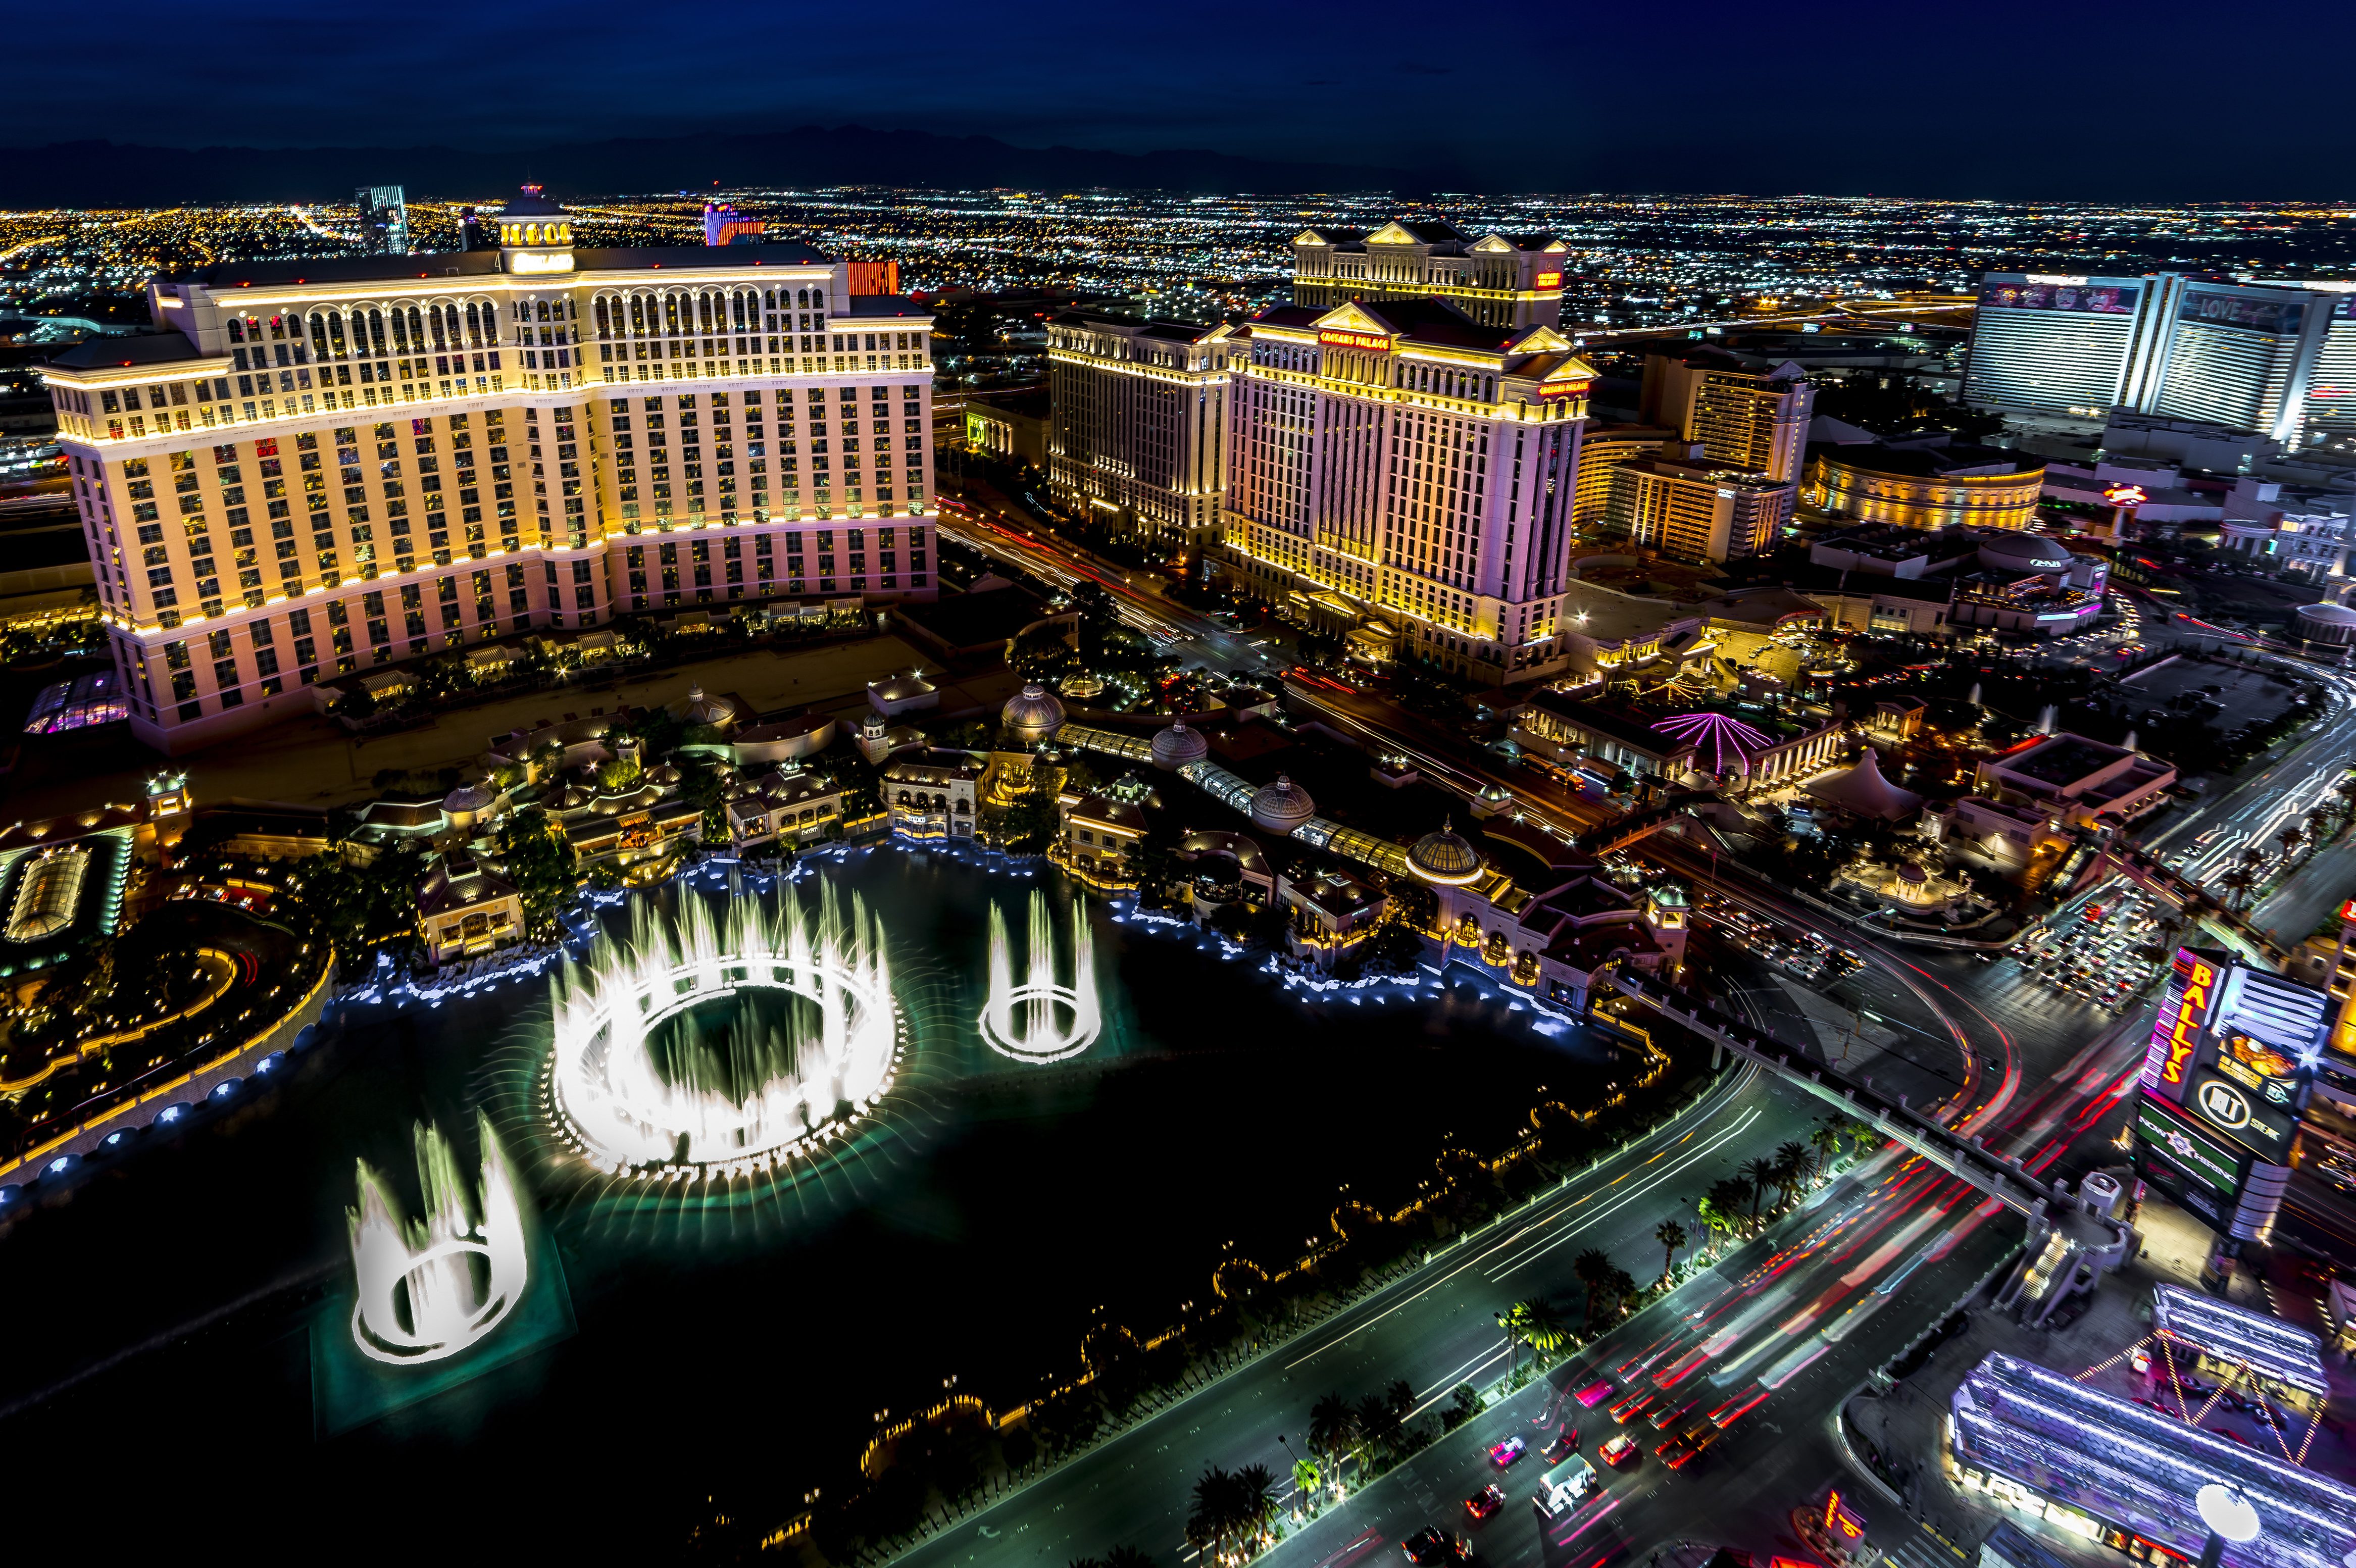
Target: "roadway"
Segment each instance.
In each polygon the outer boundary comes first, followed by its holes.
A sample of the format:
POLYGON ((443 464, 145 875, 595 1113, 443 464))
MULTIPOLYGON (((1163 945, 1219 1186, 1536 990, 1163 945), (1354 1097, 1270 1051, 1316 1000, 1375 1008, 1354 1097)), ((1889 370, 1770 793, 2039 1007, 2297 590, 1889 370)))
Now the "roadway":
MULTIPOLYGON (((1510 1506, 1476 1531, 1483 1563, 1588 1567, 1685 1539, 1773 1551, 1788 1533, 1783 1515, 1833 1482, 1849 1484, 1828 1434, 1833 1410, 1867 1372, 1930 1325, 2019 1239, 2019 1224, 1965 1187, 1896 1150, 1885 1150, 1810 1199, 1767 1234, 1740 1245, 1572 1360, 1306 1523, 1269 1554, 1269 1562, 1307 1568, 1396 1562, 1396 1543, 1427 1523, 1463 1527, 1460 1500, 1493 1479, 1506 1488, 1510 1506), (1587 1452, 1617 1429, 1606 1410, 1565 1406, 1558 1395, 1598 1377, 1655 1401, 1628 1428, 1649 1450, 1671 1435, 1710 1427, 1724 1434, 1688 1470, 1672 1471, 1649 1451, 1577 1514, 1540 1529, 1526 1502, 1540 1462, 1529 1457, 1502 1475, 1487 1457, 1490 1445, 1512 1435, 1540 1445, 1568 1412, 1587 1452), (1648 1424, 1663 1411, 1675 1413, 1665 1432, 1648 1424)), ((1290 1468, 1280 1434, 1301 1452, 1309 1408, 1329 1392, 1353 1400, 1404 1379, 1414 1391, 1414 1420, 1444 1407, 1459 1383, 1488 1384, 1505 1371, 1509 1352, 1494 1316, 1533 1294, 1578 1303, 1572 1260, 1593 1246, 1641 1278, 1656 1275, 1663 1252, 1651 1232, 1663 1217, 1691 1224, 1692 1202, 1713 1181, 1806 1126, 1811 1114, 1794 1088, 1740 1071, 1697 1110, 1526 1214, 1473 1238, 1402 1281, 910 1550, 899 1561, 912 1568, 1051 1568, 1121 1545, 1192 1564, 1184 1530, 1192 1485, 1207 1467, 1290 1468)), ((1989 1139, 2041 1170, 2103 1135, 2135 1082, 2145 1020, 2133 1019, 2053 1063, 2006 1108, 1989 1139)))
MULTIPOLYGON (((1844 1472, 1826 1435, 1834 1405, 1870 1367, 1929 1324, 2019 1233, 1958 1184, 1887 1153, 1771 1242, 1757 1243, 1617 1330, 1577 1364, 1581 1374, 1675 1378, 1674 1397, 1708 1386, 1701 1410, 1734 1420, 1690 1471, 1671 1472, 1649 1456, 1577 1515, 1540 1533, 1517 1475, 1509 1509, 1481 1528, 1483 1560, 1587 1567, 1688 1538, 1768 1550, 1789 1534, 1783 1516, 1844 1472), (1920 1272, 1902 1294, 1879 1292, 1915 1259, 1920 1272)), ((908 1553, 912 1563, 1030 1568, 1126 1545, 1182 1556, 1188 1489, 1205 1466, 1286 1465, 1274 1434, 1299 1435, 1309 1404, 1329 1391, 1353 1398, 1405 1377, 1427 1411, 1458 1383, 1495 1377, 1507 1353, 1492 1315, 1534 1292, 1577 1299, 1569 1258, 1595 1245, 1642 1278, 1653 1227, 1739 1163, 1807 1124, 1789 1088, 1763 1082, 1722 1096, 1663 1133, 1690 1163, 1672 1169, 1670 1149, 1647 1144, 1639 1167, 1607 1166, 1547 1210, 1427 1279, 1428 1270, 908 1553), (1578 1246, 1558 1244, 1551 1232, 1575 1225, 1578 1246)), ((2007 956, 1921 952, 1866 933, 1675 837, 1655 836, 1639 851, 1758 919, 1857 953, 1860 965, 1826 986, 1799 981, 1753 954, 1715 955, 1723 994, 1774 1034, 1938 1107, 1944 1119, 2041 1171, 2069 1158, 2072 1170, 2119 1157, 2108 1139, 2133 1091, 2153 1008, 2147 995, 2111 1011, 2062 994, 2007 956)), ((1543 1413, 1555 1391, 1541 1382, 1333 1508, 1274 1550, 1301 1568, 1356 1568, 1425 1524, 1460 1525, 1458 1500, 1491 1478, 1486 1445, 1543 1413)), ((1342 682, 1288 681, 1289 707, 1411 756, 1434 782, 1470 795, 1491 784, 1511 791, 1523 818, 1565 838, 1615 814, 1609 805, 1466 744, 1437 725, 1342 682)), ((2190 834, 2201 865, 2268 837, 2336 784, 2356 737, 2356 679, 2329 672, 2335 698, 2322 722, 2271 763, 2163 825, 2156 842, 2190 834)), ((996 542, 1009 564, 1057 561, 1057 541, 996 542)), ((1183 611, 1124 598, 1125 610, 1182 635, 1183 611)), ((1609 1424, 1583 1415, 1591 1442, 1609 1424)))

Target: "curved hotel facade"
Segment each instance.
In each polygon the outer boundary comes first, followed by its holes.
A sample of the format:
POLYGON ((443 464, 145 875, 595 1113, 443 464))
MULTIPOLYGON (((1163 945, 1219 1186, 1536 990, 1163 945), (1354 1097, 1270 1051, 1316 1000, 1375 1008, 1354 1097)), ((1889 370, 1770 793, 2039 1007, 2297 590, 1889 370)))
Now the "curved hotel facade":
POLYGON ((47 377, 135 734, 167 752, 186 750, 309 709, 314 683, 509 633, 601 626, 616 614, 791 597, 933 598, 935 511, 930 499, 930 315, 908 300, 851 293, 851 266, 800 245, 576 250, 570 213, 530 189, 498 216, 496 242, 454 253, 225 263, 150 284, 160 336, 92 340, 48 367, 47 377))

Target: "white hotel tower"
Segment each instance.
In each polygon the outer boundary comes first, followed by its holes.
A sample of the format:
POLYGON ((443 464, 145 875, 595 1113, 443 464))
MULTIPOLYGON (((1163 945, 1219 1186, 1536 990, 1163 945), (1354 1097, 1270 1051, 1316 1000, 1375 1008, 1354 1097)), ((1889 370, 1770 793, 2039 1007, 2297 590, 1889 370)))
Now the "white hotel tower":
POLYGON ((158 336, 91 340, 46 368, 135 734, 167 752, 185 751, 310 708, 314 682, 529 629, 596 627, 618 613, 782 597, 931 599, 936 592, 930 475, 930 315, 906 299, 851 294, 851 267, 800 245, 575 250, 571 215, 529 187, 497 217, 498 246, 452 253, 224 263, 150 284, 158 336))
POLYGON ((1398 652, 1471 679, 1496 685, 1543 678, 1567 668, 1569 653, 1563 619, 1577 463, 1594 371, 1550 325, 1481 324, 1444 299, 1421 297, 1290 305, 1266 311, 1235 334, 1245 348, 1234 360, 1224 551, 1237 575, 1271 602, 1295 598, 1312 622, 1380 619, 1398 635, 1398 652))

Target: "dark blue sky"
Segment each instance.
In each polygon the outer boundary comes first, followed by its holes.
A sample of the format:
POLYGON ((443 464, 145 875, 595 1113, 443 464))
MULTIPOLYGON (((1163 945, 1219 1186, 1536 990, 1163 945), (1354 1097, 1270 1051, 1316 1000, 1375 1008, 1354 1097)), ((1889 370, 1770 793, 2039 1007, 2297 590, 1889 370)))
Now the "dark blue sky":
POLYGON ((400 7, 248 0, 199 8, 118 0, 105 7, 33 6, 11 18, 20 65, 0 100, 0 142, 19 145, 90 137, 161 144, 498 146, 849 123, 1124 151, 1177 148, 1411 166, 1450 163, 1489 188, 1881 191, 1961 196, 2355 197, 2356 7, 2346 4, 2068 5, 1789 3, 1406 5, 1376 0, 1335 9, 1209 3, 814 5, 800 0, 702 0, 683 5, 521 0, 400 7))

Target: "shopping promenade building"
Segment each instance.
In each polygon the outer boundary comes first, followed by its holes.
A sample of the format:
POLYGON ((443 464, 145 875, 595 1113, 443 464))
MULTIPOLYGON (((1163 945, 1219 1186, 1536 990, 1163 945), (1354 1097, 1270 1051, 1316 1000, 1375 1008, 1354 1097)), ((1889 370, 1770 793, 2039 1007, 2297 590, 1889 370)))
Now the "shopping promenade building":
POLYGON ((1398 653, 1493 685, 1558 674, 1569 660, 1563 620, 1574 484, 1593 371, 1552 326, 1483 325, 1442 299, 1419 298, 1276 307, 1242 326, 1229 402, 1233 436, 1227 475, 1224 552, 1237 576, 1274 603, 1330 603, 1343 621, 1377 619, 1398 634, 1398 653))
POLYGON ((135 734, 167 751, 185 751, 310 707, 313 683, 498 635, 602 625, 616 614, 786 597, 933 598, 929 315, 906 299, 851 294, 851 267, 798 244, 576 250, 571 215, 528 187, 478 245, 455 253, 226 262, 150 284, 158 336, 91 340, 46 370, 135 734))

